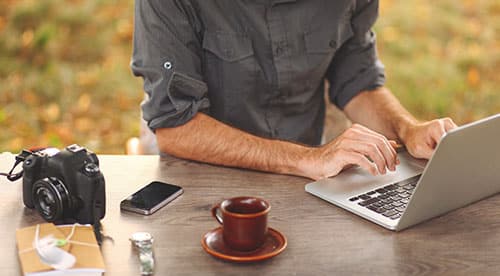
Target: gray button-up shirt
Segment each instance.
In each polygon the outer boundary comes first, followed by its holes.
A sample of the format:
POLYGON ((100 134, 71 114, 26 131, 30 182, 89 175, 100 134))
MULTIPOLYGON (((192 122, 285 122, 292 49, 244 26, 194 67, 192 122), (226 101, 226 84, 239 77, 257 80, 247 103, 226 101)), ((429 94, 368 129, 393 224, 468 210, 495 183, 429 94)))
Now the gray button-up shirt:
POLYGON ((330 82, 329 99, 342 109, 353 97, 362 91, 373 89, 384 84, 383 66, 379 61, 376 53, 375 36, 371 29, 378 15, 378 1, 370 0, 200 0, 136 0, 135 15, 134 49, 131 65, 134 74, 144 78, 144 89, 148 96, 142 105, 143 116, 151 129, 177 126, 186 123, 198 112, 204 112, 216 119, 247 132, 264 137, 284 139, 311 145, 319 144, 322 136, 325 110, 323 87, 325 78, 330 82))

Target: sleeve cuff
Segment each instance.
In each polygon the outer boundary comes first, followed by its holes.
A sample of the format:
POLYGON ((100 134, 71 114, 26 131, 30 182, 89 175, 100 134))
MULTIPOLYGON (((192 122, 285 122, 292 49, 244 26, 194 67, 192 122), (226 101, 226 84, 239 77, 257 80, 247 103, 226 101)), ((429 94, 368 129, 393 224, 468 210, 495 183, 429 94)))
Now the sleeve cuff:
POLYGON ((145 118, 148 122, 148 127, 153 131, 158 128, 170 128, 185 124, 194 117, 197 112, 207 109, 210 105, 207 95, 207 86, 204 82, 200 81, 178 72, 174 72, 167 85, 166 98, 171 103, 162 106, 168 107, 167 111, 159 108, 162 105, 154 102, 154 99, 148 99, 142 106, 144 115, 149 114, 149 116, 145 116, 145 118))
POLYGON ((384 85, 385 81, 384 69, 383 64, 378 60, 372 67, 366 69, 357 75, 352 79, 344 85, 341 89, 343 93, 333 93, 332 89, 336 89, 332 86, 330 86, 330 95, 338 94, 333 98, 331 100, 334 104, 341 109, 344 109, 345 105, 353 98, 357 95, 364 91, 374 90, 376 88, 384 85))

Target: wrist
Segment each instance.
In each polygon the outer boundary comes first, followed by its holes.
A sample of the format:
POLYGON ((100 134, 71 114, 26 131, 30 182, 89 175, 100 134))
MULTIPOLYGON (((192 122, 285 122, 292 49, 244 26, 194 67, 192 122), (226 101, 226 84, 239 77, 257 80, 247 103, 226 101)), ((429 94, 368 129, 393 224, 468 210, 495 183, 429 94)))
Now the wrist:
POLYGON ((407 116, 407 117, 402 118, 396 123, 395 130, 398 140, 405 144, 408 140, 410 136, 412 131, 419 123, 416 119, 411 116, 407 116))
POLYGON ((284 154, 277 154, 274 156, 281 156, 284 158, 280 158, 281 162, 278 161, 278 166, 274 169, 269 170, 274 171, 282 174, 297 175, 295 176, 310 177, 311 167, 314 167, 313 161, 314 163, 313 153, 316 148, 302 145, 285 142, 287 145, 282 148, 284 154))
POLYGON ((299 157, 294 164, 294 172, 292 174, 313 179, 317 179, 319 176, 315 174, 317 174, 320 164, 316 163, 320 159, 319 156, 320 147, 304 147, 301 152, 299 157))

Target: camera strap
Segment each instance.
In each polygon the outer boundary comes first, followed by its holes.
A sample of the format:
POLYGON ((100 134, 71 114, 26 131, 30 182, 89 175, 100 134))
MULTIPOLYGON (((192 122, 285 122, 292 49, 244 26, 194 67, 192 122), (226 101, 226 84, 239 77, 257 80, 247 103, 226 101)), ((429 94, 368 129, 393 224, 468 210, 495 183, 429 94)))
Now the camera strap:
POLYGON ((101 246, 103 240, 103 236, 102 231, 101 224, 99 220, 98 220, 94 222, 92 226, 93 228, 94 234, 96 238, 98 245, 101 246))
POLYGON ((8 180, 12 181, 12 182, 17 180, 23 176, 23 170, 20 171, 16 173, 14 173, 14 169, 22 162, 24 162, 26 158, 32 154, 33 154, 33 152, 28 150, 22 150, 15 158, 15 162, 12 168, 9 172, 10 173, 4 173, 0 172, 0 176, 6 176, 8 180))

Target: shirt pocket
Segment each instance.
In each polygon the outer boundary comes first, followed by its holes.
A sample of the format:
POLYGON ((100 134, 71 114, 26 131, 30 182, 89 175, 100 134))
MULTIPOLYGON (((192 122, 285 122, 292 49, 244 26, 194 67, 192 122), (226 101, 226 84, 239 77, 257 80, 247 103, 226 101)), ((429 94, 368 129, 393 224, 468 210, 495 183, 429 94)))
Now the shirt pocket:
POLYGON ((235 62, 253 55, 253 49, 250 38, 244 35, 234 33, 220 32, 208 32, 204 34, 203 43, 203 48, 207 50, 215 55, 219 58, 227 62, 235 62))
POLYGON ((251 39, 248 37, 240 34, 219 32, 207 32, 204 36, 202 46, 204 50, 206 71, 217 72, 218 74, 217 78, 224 78, 224 82, 230 79, 237 79, 239 82, 244 80, 244 75, 253 75, 255 68, 254 52, 251 39))
POLYGON ((208 87, 211 104, 211 112, 214 112, 221 116, 230 112, 238 106, 242 100, 249 97, 249 92, 255 83, 257 68, 257 63, 255 59, 252 41, 247 35, 228 32, 206 32, 204 35, 202 45, 204 52, 204 74, 208 87))
POLYGON ((304 33, 305 45, 307 55, 307 59, 310 70, 317 71, 323 73, 326 71, 331 61, 335 54, 346 41, 354 35, 350 24, 339 24, 337 28, 328 28, 324 27, 314 30, 309 30, 304 33))

